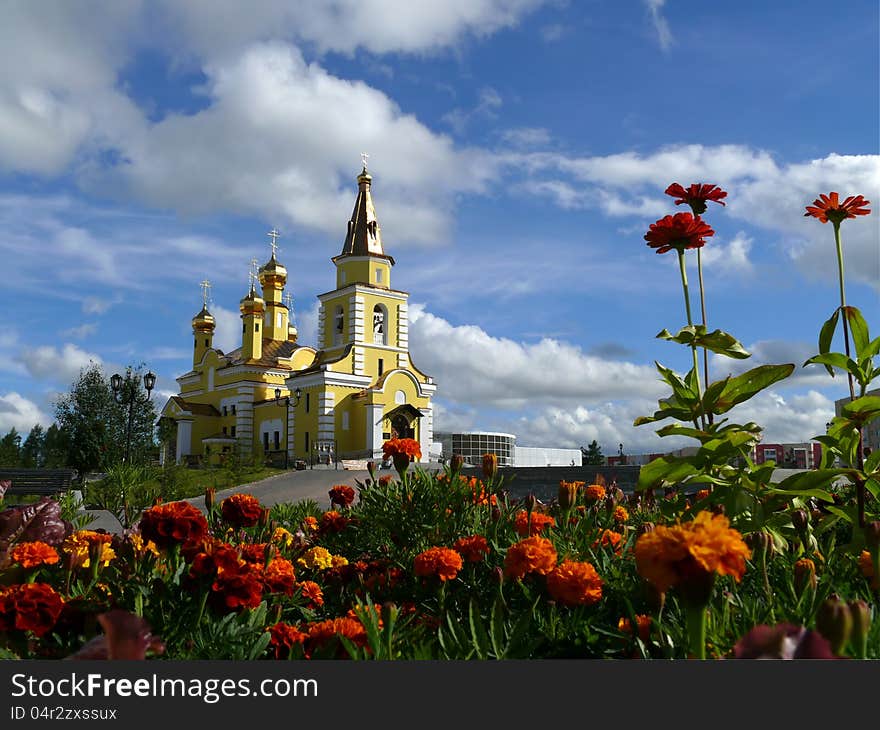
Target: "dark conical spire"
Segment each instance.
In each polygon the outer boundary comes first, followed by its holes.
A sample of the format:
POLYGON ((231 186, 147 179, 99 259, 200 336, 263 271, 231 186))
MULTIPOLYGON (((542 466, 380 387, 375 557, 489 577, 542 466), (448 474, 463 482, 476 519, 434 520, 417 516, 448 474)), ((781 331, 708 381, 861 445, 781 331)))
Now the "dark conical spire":
POLYGON ((385 256, 381 239, 381 230, 376 217, 371 195, 371 184, 372 178, 365 165, 357 178, 358 186, 358 193, 340 256, 367 256, 372 255, 385 256))

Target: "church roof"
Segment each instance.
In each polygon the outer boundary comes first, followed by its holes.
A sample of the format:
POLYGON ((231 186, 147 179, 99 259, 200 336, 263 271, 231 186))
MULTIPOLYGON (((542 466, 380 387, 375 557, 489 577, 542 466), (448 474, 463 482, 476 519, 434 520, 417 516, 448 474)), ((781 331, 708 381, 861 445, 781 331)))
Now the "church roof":
POLYGON ((358 193, 341 253, 338 258, 342 256, 376 256, 386 258, 394 263, 393 258, 385 254, 381 238, 381 231, 376 215, 371 195, 371 183, 372 179, 365 166, 358 177, 358 193))
POLYGON ((295 350, 303 346, 293 341, 282 341, 263 338, 262 343, 262 356, 257 360, 245 360, 242 356, 242 348, 240 347, 226 354, 228 361, 228 366, 232 366, 244 364, 254 364, 268 368, 292 369, 288 364, 278 362, 279 358, 285 359, 290 358, 295 350))
POLYGON ((317 351, 314 359, 310 366, 304 369, 295 371, 294 377, 304 374, 320 371, 324 365, 340 361, 349 355, 353 347, 352 343, 348 343, 340 354, 331 356, 324 350, 317 351))
POLYGON ((193 415, 210 416, 220 416, 220 412, 211 404, 194 403, 185 400, 179 396, 171 396, 170 400, 174 402, 183 410, 192 413, 193 415))

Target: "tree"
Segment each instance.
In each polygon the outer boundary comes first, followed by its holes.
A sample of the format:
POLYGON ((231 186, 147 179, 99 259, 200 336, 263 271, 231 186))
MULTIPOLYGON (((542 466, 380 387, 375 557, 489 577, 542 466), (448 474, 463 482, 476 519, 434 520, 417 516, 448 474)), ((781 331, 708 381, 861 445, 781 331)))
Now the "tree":
POLYGON ((62 468, 68 465, 67 458, 69 447, 67 433, 60 428, 57 423, 53 423, 46 431, 43 441, 43 462, 42 466, 45 468, 62 468))
POLYGON ((8 433, 0 440, 0 466, 5 467, 15 467, 20 466, 21 459, 20 452, 21 437, 13 426, 8 433))
MULTIPOLYGON (((81 474, 105 468, 122 461, 125 451, 128 432, 129 404, 116 402, 108 379, 99 365, 92 363, 82 370, 77 381, 72 384, 70 392, 60 397, 55 403, 56 419, 66 440, 67 463, 81 474)), ((139 368, 129 368, 125 377, 125 387, 135 393, 135 400, 131 408, 131 450, 133 463, 142 461, 148 450, 154 448, 155 409, 151 400, 146 399, 139 368)))
POLYGON ((26 468, 40 468, 44 466, 45 462, 45 432, 40 424, 36 424, 32 428, 27 437, 21 449, 21 465, 26 468))
POLYGON ((595 439, 586 447, 588 448, 580 447, 583 455, 583 465, 600 465, 604 464, 604 457, 600 447, 595 439))

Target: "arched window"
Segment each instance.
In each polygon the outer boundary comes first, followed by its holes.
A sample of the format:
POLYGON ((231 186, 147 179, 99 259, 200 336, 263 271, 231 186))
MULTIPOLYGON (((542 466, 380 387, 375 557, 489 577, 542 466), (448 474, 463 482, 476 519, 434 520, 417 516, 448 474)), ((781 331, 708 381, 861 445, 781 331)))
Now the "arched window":
POLYGON ((374 306, 373 315, 373 344, 388 345, 387 334, 387 311, 383 305, 378 304, 374 306))
POLYGON ((342 344, 342 340, 344 325, 344 315, 342 306, 336 306, 334 313, 333 345, 338 345, 342 344))

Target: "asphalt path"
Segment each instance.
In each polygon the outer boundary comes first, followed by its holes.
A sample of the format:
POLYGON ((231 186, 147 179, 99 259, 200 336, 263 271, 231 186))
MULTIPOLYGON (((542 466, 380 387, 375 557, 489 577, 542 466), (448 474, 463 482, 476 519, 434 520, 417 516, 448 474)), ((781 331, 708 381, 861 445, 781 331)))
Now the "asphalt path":
MULTIPOLYGON (((357 480, 364 482, 368 476, 367 470, 353 470, 335 469, 323 467, 298 471, 294 470, 269 477, 260 481, 228 489, 220 490, 216 493, 216 503, 235 493, 247 493, 257 497, 264 506, 269 507, 279 503, 296 502, 307 500, 315 500, 322 509, 330 508, 329 491, 333 485, 348 485, 357 490, 357 480)), ((111 513, 101 510, 87 510, 98 519, 88 525, 87 529, 104 529, 110 532, 122 532, 122 527, 118 521, 111 513)), ((203 495, 185 500, 205 511, 203 495)), ((395 473, 384 469, 380 474, 395 473)))

